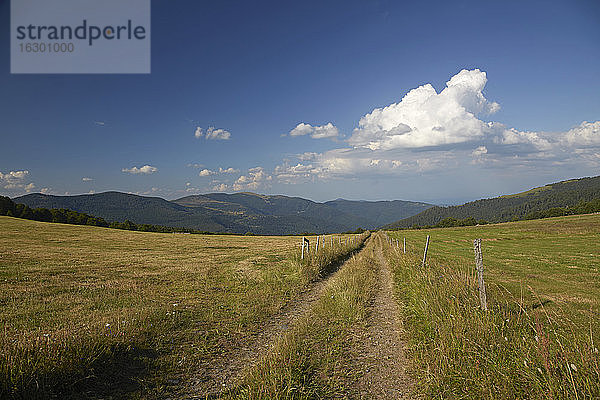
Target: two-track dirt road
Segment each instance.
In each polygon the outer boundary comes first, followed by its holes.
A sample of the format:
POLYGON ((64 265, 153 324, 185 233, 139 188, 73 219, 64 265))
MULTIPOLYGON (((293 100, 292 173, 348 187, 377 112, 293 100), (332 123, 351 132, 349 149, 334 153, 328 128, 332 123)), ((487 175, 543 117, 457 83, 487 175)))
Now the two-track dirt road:
MULTIPOLYGON (((352 398, 367 399, 406 399, 410 391, 411 383, 407 373, 408 363, 404 355, 405 344, 402 339, 403 335, 398 305, 393 294, 393 283, 392 272, 383 255, 386 245, 382 233, 376 233, 369 238, 361 252, 372 245, 375 249, 379 280, 375 293, 372 299, 366 323, 356 333, 357 340, 348 343, 356 357, 343 363, 359 372, 359 380, 355 387, 347 388, 352 398)), ((310 310, 322 295, 324 290, 333 277, 343 272, 344 268, 336 268, 334 272, 313 284, 297 298, 265 324, 261 332, 254 337, 243 348, 231 349, 219 358, 206 365, 192 384, 187 387, 182 398, 219 398, 222 393, 234 386, 257 361, 271 350, 273 344, 310 310)))

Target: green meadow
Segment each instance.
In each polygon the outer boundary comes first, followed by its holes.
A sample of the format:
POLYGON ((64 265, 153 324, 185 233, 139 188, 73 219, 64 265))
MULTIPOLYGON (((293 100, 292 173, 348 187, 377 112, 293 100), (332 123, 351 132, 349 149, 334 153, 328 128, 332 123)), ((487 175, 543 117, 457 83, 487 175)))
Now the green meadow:
POLYGON ((580 215, 565 217, 470 227, 387 232, 393 241, 388 256, 394 269, 397 287, 397 295, 403 306, 403 315, 410 333, 411 353, 416 363, 416 375, 426 396, 433 398, 598 398, 600 394, 600 365, 598 351, 600 334, 600 215, 580 215), (473 241, 482 238, 483 260, 489 311, 480 310, 474 258, 473 241), (426 267, 421 265, 427 234, 430 238, 426 267), (407 255, 401 250, 404 237, 407 242, 407 255), (395 247, 399 238, 400 248, 395 247))

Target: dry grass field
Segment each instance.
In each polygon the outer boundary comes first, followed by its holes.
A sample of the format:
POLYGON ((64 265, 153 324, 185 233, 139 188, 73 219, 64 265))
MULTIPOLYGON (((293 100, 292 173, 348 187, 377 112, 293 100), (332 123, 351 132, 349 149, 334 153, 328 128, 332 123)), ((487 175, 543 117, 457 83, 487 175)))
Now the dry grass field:
MULTIPOLYGON (((44 223, 0 216, 0 327, 0 394, 18 397, 45 397, 59 394, 63 397, 156 396, 173 391, 189 380, 203 381, 202 367, 240 347, 260 331, 262 323, 296 297, 334 259, 321 257, 302 262, 298 258, 300 237, 286 237, 195 235, 146 233, 91 227, 44 223)), ((349 247, 338 247, 338 253, 347 251, 349 247)))
POLYGON ((600 214, 472 227, 402 231, 329 238, 317 254, 312 236, 310 254, 300 260, 300 237, 230 236, 145 233, 81 226, 54 224, 0 217, 0 355, 0 398, 166 398, 283 399, 373 398, 498 399, 591 399, 600 397, 600 359, 598 354, 600 298, 600 214), (480 310, 474 267, 473 241, 481 237, 490 310, 480 310), (425 236, 431 236, 427 264, 420 266, 425 236), (407 237, 407 254, 402 253, 402 238, 407 237))

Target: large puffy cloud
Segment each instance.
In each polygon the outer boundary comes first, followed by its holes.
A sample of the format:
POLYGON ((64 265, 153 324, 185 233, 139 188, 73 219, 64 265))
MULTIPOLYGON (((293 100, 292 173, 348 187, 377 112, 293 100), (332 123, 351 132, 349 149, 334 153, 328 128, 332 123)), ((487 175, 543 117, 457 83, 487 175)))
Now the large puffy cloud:
POLYGON ((330 138, 334 138, 339 136, 339 129, 330 122, 325 125, 319 126, 313 126, 309 124, 303 123, 298 124, 296 127, 289 132, 289 136, 297 136, 310 135, 313 139, 330 138))
MULTIPOLYGON (((487 80, 486 73, 478 69, 461 71, 450 79, 439 94, 430 83, 409 91, 399 102, 381 108, 377 108, 360 118, 358 126, 347 141, 349 147, 330 150, 323 153, 303 153, 296 156, 297 161, 287 161, 275 168, 274 174, 280 182, 289 183, 337 177, 357 178, 373 175, 392 175, 396 176, 475 165, 496 168, 527 166, 532 167, 585 164, 591 166, 600 166, 600 122, 584 122, 566 132, 546 132, 524 131, 509 127, 500 122, 486 121, 486 117, 496 112, 500 107, 497 103, 486 99, 483 93, 487 80)), ((312 134, 316 128, 306 124, 300 124, 289 134, 293 136, 312 134)))
POLYGON ((122 172, 133 174, 150 174, 154 173, 158 171, 158 168, 149 165, 145 165, 141 167, 140 167, 124 168, 123 167, 122 172))
POLYGON ((463 70, 446 82, 446 88, 438 94, 431 84, 424 85, 410 91, 398 102, 383 108, 377 108, 360 119, 359 124, 348 141, 352 146, 369 148, 373 150, 383 149, 428 147, 460 143, 480 139, 491 130, 489 124, 479 119, 479 115, 495 113, 500 107, 497 103, 488 101, 482 93, 487 81, 486 73, 476 69, 471 71, 463 70))

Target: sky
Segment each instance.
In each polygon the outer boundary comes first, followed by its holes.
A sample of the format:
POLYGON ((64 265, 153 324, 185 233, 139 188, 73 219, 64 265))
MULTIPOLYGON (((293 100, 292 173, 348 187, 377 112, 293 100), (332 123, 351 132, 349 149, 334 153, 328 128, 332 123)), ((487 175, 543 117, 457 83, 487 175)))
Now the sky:
POLYGON ((566 179, 600 175, 600 2, 596 1, 271 1, 151 1, 151 74, 10 74, 10 3, 0 0, 0 195, 12 196, 38 192, 56 195, 94 193, 112 190, 173 199, 194 194, 243 191, 298 196, 318 201, 337 199, 388 200, 397 199, 452 204, 516 192, 566 179))

